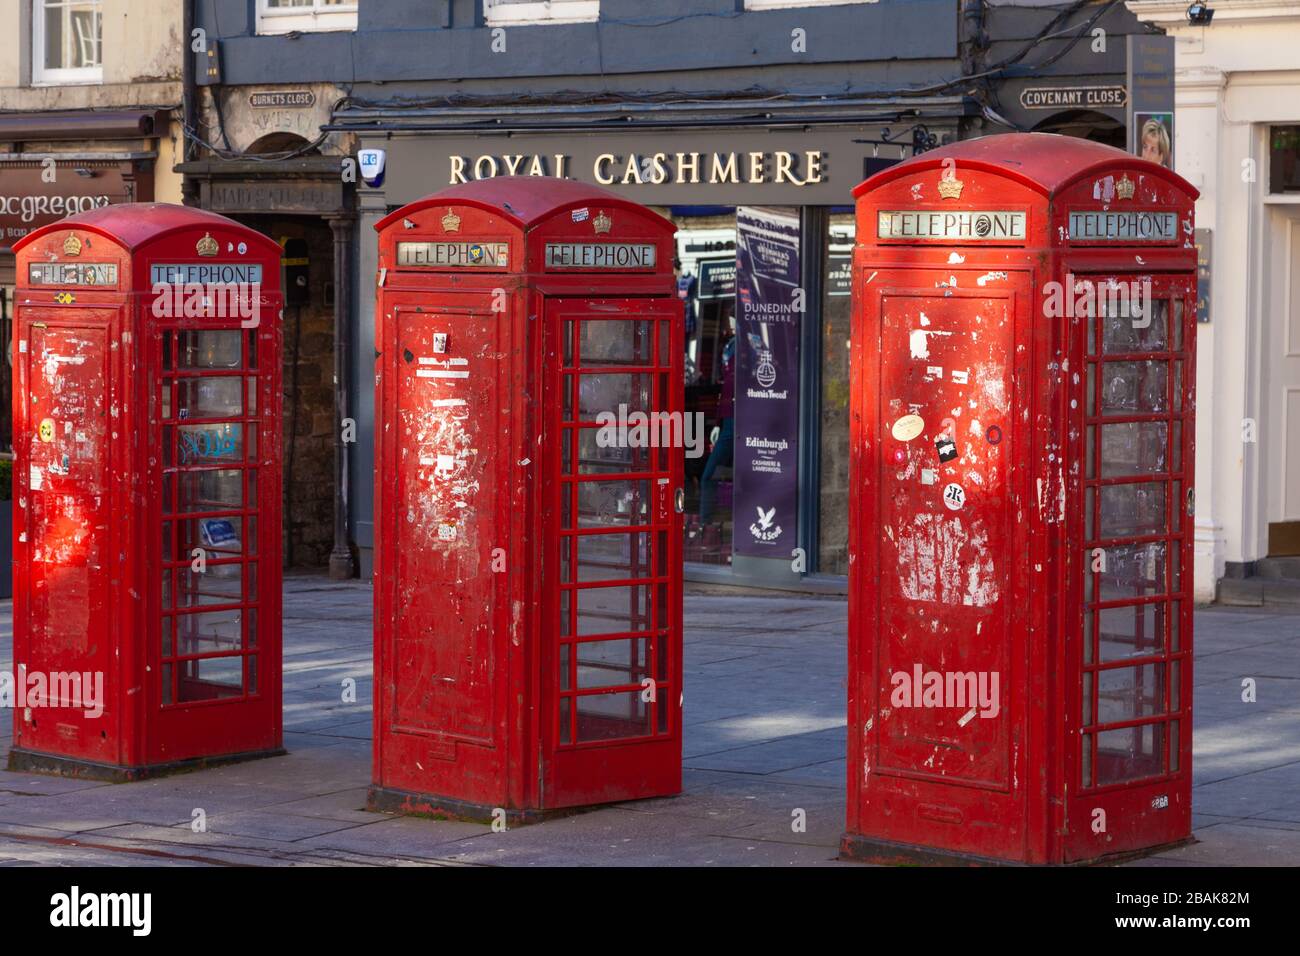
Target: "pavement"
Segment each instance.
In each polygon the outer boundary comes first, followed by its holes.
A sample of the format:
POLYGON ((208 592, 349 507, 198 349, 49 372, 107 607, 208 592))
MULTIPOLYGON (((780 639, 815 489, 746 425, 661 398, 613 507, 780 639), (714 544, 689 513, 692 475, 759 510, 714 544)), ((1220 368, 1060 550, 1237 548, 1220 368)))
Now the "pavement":
MULTIPOLYGON (((677 797, 628 803, 496 833, 485 825, 376 814, 363 809, 370 775, 371 589, 365 584, 294 575, 285 581, 284 658, 285 756, 126 784, 106 784, 0 770, 0 866, 45 865, 676 865, 857 866, 834 860, 844 820, 846 604, 843 600, 692 587, 685 600, 684 792, 677 797), (342 702, 341 686, 348 677, 357 682, 356 704, 342 702), (795 810, 804 810, 806 831, 793 832, 795 810), (207 827, 194 832, 199 810, 207 827)), ((1128 864, 1143 866, 1300 865, 1300 614, 1261 609, 1211 608, 1196 612, 1194 824, 1197 843, 1128 864), (1245 676, 1256 680, 1257 702, 1241 701, 1245 676)), ((0 601, 0 670, 12 670, 11 604, 0 601)), ((0 713, 0 767, 12 741, 11 713, 0 713)))

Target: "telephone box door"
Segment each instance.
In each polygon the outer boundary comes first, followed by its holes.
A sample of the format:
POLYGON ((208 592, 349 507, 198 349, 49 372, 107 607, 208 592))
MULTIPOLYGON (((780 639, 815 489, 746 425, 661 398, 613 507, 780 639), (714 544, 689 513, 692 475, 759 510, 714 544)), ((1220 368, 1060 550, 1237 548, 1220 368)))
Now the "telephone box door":
POLYGON ((160 369, 155 396, 161 415, 154 441, 162 449, 156 468, 159 537, 145 546, 161 558, 160 641, 149 649, 150 674, 156 674, 157 717, 147 728, 150 759, 159 763, 173 758, 176 751, 191 752, 212 736, 210 711, 199 704, 241 701, 246 726, 273 728, 277 722, 276 692, 280 678, 279 656, 258 640, 265 619, 276 620, 278 556, 269 547, 268 535, 279 536, 277 514, 268 514, 258 486, 276 486, 274 467, 277 422, 266 413, 269 405, 280 402, 274 327, 268 322, 255 328, 156 326, 150 324, 153 367, 160 369))
POLYGON ((1190 773, 1191 597, 1193 526, 1193 451, 1195 279, 1190 276, 1108 275, 1077 280, 1088 313, 1083 350, 1086 372, 1074 390, 1083 418, 1083 491, 1082 638, 1075 651, 1081 682, 1074 690, 1071 722, 1077 730, 1072 763, 1069 860, 1096 856, 1092 814, 1098 789, 1121 790, 1130 782, 1172 781, 1164 800, 1136 791, 1131 805, 1109 814, 1108 829, 1117 852, 1180 816, 1170 829, 1186 831, 1189 810, 1172 780, 1190 773), (1132 305, 1134 291, 1147 303, 1141 310, 1132 305))
POLYGON ((558 588, 545 587, 548 625, 544 630, 543 685, 556 689, 547 699, 549 748, 554 752, 554 772, 543 781, 546 805, 557 807, 610 801, 656 789, 668 793, 680 789, 681 635, 681 498, 684 433, 672 430, 689 424, 683 420, 680 307, 674 300, 553 298, 546 305, 547 328, 561 359, 549 385, 559 393, 545 406, 553 410, 548 432, 559 436, 558 480, 553 487, 553 540, 558 562, 543 571, 558 575, 558 588))
POLYGON ((873 270, 874 278, 859 292, 880 324, 860 345, 865 369, 861 411, 879 451, 869 459, 870 477, 861 492, 869 526, 884 529, 862 545, 863 577, 877 592, 866 604, 873 613, 860 623, 862 661, 852 670, 858 696, 873 716, 865 743, 870 774, 861 790, 862 814, 898 842, 914 839, 916 826, 962 841, 964 852, 993 856, 1008 844, 1022 849, 1025 840, 1021 788, 1026 777, 1024 707, 1016 689, 1026 670, 1025 601, 1014 594, 1015 581, 1024 580, 1029 532, 1017 504, 1023 489, 1028 430, 1013 412, 1027 386, 1014 358, 1027 331, 1021 315, 1031 287, 1028 271, 1011 272, 1006 281, 984 287, 958 280, 957 288, 936 289, 952 270, 873 270), (971 680, 931 695, 939 675, 970 675, 971 680), (889 813, 902 794, 912 795, 920 804, 917 813, 889 813))
MULTIPOLYGON (((19 394, 29 394, 26 434, 16 434, 15 440, 28 442, 27 508, 15 512, 26 517, 25 532, 32 558, 25 569, 29 579, 16 598, 29 604, 30 631, 36 638, 27 666, 46 673, 113 675, 118 670, 109 629, 114 618, 109 577, 119 565, 110 531, 112 454, 118 452, 107 412, 115 400, 111 393, 110 342, 116 339, 119 309, 89 308, 70 314, 67 310, 29 311, 25 313, 26 355, 19 355, 27 385, 19 394)), ((76 750, 78 759, 107 763, 116 762, 120 716, 113 697, 101 700, 105 733, 82 734, 82 701, 66 701, 67 718, 59 704, 24 724, 22 744, 30 749, 76 750)), ((104 687, 117 686, 106 677, 104 687)))

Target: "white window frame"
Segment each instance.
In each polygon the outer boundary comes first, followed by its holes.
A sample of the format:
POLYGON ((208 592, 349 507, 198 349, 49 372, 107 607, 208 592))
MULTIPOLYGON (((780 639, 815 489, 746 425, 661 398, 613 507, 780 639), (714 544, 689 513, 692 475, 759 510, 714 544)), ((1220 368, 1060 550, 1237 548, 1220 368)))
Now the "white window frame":
POLYGON ((593 22, 599 19, 599 0, 531 0, 527 2, 502 2, 498 0, 484 0, 484 16, 488 26, 593 22))
POLYGON ((752 11, 807 7, 821 7, 868 3, 875 4, 880 0, 745 0, 745 9, 752 11))
POLYGON ((313 0, 311 8, 280 8, 270 6, 269 0, 257 0, 257 34, 262 35, 274 35, 295 32, 351 32, 357 29, 358 3, 326 6, 321 0, 313 0))
POLYGON ((102 0, 95 0, 101 24, 100 65, 93 67, 67 68, 46 68, 45 63, 45 35, 44 31, 47 0, 32 0, 30 5, 32 22, 31 79, 32 86, 103 84, 103 60, 102 37, 103 5, 102 0))

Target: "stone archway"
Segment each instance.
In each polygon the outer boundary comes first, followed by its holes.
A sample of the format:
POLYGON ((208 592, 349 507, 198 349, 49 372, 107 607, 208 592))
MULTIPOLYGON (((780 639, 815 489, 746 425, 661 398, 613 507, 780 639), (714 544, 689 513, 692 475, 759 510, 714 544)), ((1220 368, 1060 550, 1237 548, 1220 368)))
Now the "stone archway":
POLYGON ((1110 145, 1120 149, 1127 149, 1126 128, 1124 124, 1103 113, 1090 110, 1070 110, 1051 114, 1032 128, 1034 132, 1058 133, 1110 145))

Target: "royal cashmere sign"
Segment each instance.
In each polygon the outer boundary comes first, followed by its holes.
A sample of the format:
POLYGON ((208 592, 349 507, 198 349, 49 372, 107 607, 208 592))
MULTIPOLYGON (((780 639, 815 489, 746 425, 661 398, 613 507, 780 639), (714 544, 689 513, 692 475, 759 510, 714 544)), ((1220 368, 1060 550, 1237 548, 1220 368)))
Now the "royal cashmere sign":
POLYGON ((761 203, 777 205, 841 204, 865 175, 864 163, 883 134, 879 127, 858 124, 803 127, 630 130, 417 136, 362 140, 387 151, 385 197, 389 204, 412 201, 444 187, 503 176, 561 177, 600 186, 640 203, 730 205, 761 203))
MULTIPOLYGON (((723 184, 788 184, 799 187, 822 182, 823 153, 817 149, 800 152, 780 151, 708 152, 601 153, 591 162, 590 179, 601 185, 650 185, 698 183, 723 184)), ((499 156, 484 154, 476 156, 450 155, 449 185, 504 175, 523 175, 568 177, 571 171, 571 157, 566 155, 514 154, 499 156)))

